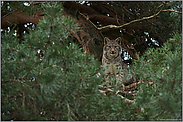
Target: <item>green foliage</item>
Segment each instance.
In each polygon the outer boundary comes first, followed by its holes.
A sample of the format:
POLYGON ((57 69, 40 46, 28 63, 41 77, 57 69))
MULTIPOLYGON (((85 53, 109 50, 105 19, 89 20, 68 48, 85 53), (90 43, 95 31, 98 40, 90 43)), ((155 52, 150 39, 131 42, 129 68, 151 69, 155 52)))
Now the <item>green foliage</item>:
POLYGON ((99 61, 95 60, 93 55, 89 55, 82 52, 78 45, 74 43, 70 32, 75 32, 78 28, 75 21, 69 17, 65 17, 60 13, 62 12, 61 5, 56 2, 50 2, 42 6, 46 14, 43 20, 40 21, 35 30, 30 32, 24 36, 24 41, 21 45, 11 31, 11 33, 6 32, 2 34, 2 56, 1 75, 2 87, 1 92, 2 98, 1 111, 2 120, 125 120, 131 118, 131 112, 126 113, 124 110, 130 108, 124 104, 120 97, 114 96, 104 96, 98 92, 98 85, 102 84, 104 75, 100 70, 100 65, 99 61))
POLYGON ((94 56, 89 56, 84 53, 79 49, 78 45, 74 44, 71 39, 70 33, 77 29, 77 25, 76 25, 74 20, 68 17, 64 17, 61 13, 61 5, 53 2, 43 5, 46 15, 44 19, 39 22, 35 31, 31 31, 29 35, 25 35, 25 40, 23 44, 19 44, 16 40, 14 36, 8 36, 13 34, 11 33, 2 35, 2 88, 1 92, 2 94, 2 120, 9 120, 11 119, 16 120, 49 120, 53 117, 55 120, 54 111, 58 114, 64 117, 60 116, 63 120, 67 120, 67 105, 73 104, 73 106, 79 102, 84 93, 89 95, 94 93, 97 87, 94 87, 101 82, 97 76, 96 78, 96 74, 99 69, 100 65, 99 61, 94 60, 94 56), (42 55, 40 54, 40 50, 44 54, 42 55), (50 114, 51 110, 53 113, 50 114))
POLYGON ((41 11, 44 9, 40 6, 42 5, 46 2, 35 2, 33 5, 31 1, 30 2, 28 1, 10 1, 12 2, 6 1, 1 1, 1 10, 3 17, 4 17, 15 11, 20 11, 25 12, 23 13, 29 16, 32 15, 36 15, 36 12, 41 11))
POLYGON ((144 114, 138 116, 140 120, 181 120, 182 118, 182 46, 182 39, 181 35, 175 34, 174 33, 174 38, 168 40, 164 45, 162 48, 152 49, 152 48, 147 51, 142 58, 134 62, 136 64, 130 69, 134 70, 135 68, 135 73, 139 78, 139 80, 143 83, 137 88, 139 89, 139 93, 137 94, 136 101, 136 105, 141 108, 142 108, 144 112, 143 111, 144 114))
POLYGON ((136 97, 136 104, 131 104, 125 103, 122 99, 114 94, 105 96, 98 92, 98 86, 104 83, 104 74, 100 69, 100 65, 99 61, 95 60, 93 55, 89 55, 81 51, 82 49, 76 44, 74 42, 70 32, 75 32, 79 30, 75 20, 68 17, 63 16, 62 11, 62 2, 46 2, 40 5, 45 14, 44 19, 39 22, 36 26, 36 29, 29 32, 29 34, 25 34, 23 43, 19 45, 18 41, 12 31, 11 32, 5 31, 1 36, 1 109, 2 120, 87 120, 116 120, 120 121, 127 120, 150 120, 173 119, 178 120, 182 119, 181 112, 182 114, 182 76, 181 78, 182 68, 181 36, 177 34, 165 44, 162 48, 150 49, 138 60, 130 67, 130 72, 134 73, 142 83, 138 88, 139 91, 136 97), (147 83, 153 82, 152 86, 147 83))

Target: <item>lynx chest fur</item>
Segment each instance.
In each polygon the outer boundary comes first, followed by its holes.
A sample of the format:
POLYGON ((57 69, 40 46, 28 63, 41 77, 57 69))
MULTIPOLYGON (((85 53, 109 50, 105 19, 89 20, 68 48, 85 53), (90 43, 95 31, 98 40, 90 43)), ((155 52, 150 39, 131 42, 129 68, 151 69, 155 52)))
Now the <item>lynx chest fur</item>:
MULTIPOLYGON (((115 40, 110 40, 109 38, 105 37, 104 40, 103 54, 102 61, 102 65, 107 67, 105 69, 105 73, 107 76, 111 75, 115 75, 119 74, 119 71, 127 68, 127 66, 123 61, 122 63, 121 52, 121 37, 119 37, 115 40)), ((123 72, 122 74, 124 74, 123 72)), ((121 75, 121 72, 120 73, 121 75)))

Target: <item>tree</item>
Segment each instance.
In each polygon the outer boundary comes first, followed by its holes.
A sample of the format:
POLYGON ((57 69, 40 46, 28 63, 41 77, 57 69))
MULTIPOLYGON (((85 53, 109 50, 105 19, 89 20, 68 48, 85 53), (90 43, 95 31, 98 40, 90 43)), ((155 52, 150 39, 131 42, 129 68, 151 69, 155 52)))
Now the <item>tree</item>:
POLYGON ((147 51, 141 59, 135 61, 135 66, 134 64, 131 68, 140 79, 142 83, 139 87, 139 91, 136 98, 137 103, 136 103, 139 107, 143 108, 144 114, 140 115, 141 119, 146 120, 160 120, 158 121, 167 120, 178 121, 182 120, 182 46, 181 48, 182 42, 182 36, 178 34, 174 34, 174 38, 168 40, 164 45, 162 48, 156 48, 158 49, 151 48, 147 51))
POLYGON ((83 3, 73 2, 1 2, 2 14, 1 23, 2 27, 1 36, 2 43, 1 50, 2 54, 1 63, 1 83, 2 87, 1 92, 1 112, 2 120, 154 120, 167 119, 182 120, 182 111, 181 107, 182 103, 181 95, 182 91, 181 82, 182 56, 181 47, 182 39, 180 33, 182 28, 180 19, 174 17, 180 17, 180 10, 181 2, 87 2, 83 3), (130 64, 129 72, 135 76, 136 80, 142 82, 138 87, 138 94, 128 99, 134 99, 136 103, 126 103, 124 99, 112 93, 105 96, 99 92, 99 85, 105 84, 104 75, 100 66, 100 58, 102 51, 102 40, 103 36, 107 36, 112 39, 119 36, 123 37, 123 46, 133 58, 133 63, 130 64), (109 29, 107 25, 111 24, 120 26, 127 23, 127 25, 119 28, 118 26, 110 26, 115 29, 109 29), (159 33, 162 31, 168 31, 165 33, 159 33), (153 48, 147 50, 148 46, 153 48), (152 18, 142 18, 148 16, 152 18), (165 22, 164 17, 168 17, 165 22), (174 31, 178 33, 172 35, 174 31), (135 54, 140 51, 140 54, 135 54))
MULTIPOLYGON (((80 44, 87 53, 94 53, 99 60, 102 56, 103 36, 107 36, 111 39, 114 39, 120 36, 123 38, 123 46, 127 51, 133 59, 136 58, 135 53, 137 53, 141 56, 148 47, 161 47, 166 40, 171 37, 172 32, 177 31, 181 34, 182 22, 181 9, 182 1, 173 2, 175 1, 165 2, 103 2, 84 2, 66 2, 63 4, 64 10, 64 15, 72 17, 77 19, 77 23, 82 27, 78 32, 72 35, 78 40, 80 44), (111 25, 121 26, 122 25, 127 25, 120 27, 111 27, 111 25), (108 25, 112 28, 103 27, 108 25), (134 22, 132 21, 137 20, 134 22), (97 29, 102 28, 104 29, 97 29)), ((39 7, 46 2, 33 2, 27 3, 26 7, 23 2, 18 3, 16 2, 4 2, 3 9, 10 5, 12 9, 9 13, 6 9, 2 11, 3 15, 1 24, 3 29, 11 25, 7 21, 11 21, 18 24, 17 32, 20 36, 23 31, 28 31, 24 26, 24 24, 32 22, 30 23, 36 24, 44 15, 44 11, 39 7), (24 16, 25 11, 29 11, 30 15, 33 13, 34 16, 24 16), (23 7, 23 11, 19 11, 22 9, 23 7)), ((131 61, 125 61, 129 63, 131 61)))

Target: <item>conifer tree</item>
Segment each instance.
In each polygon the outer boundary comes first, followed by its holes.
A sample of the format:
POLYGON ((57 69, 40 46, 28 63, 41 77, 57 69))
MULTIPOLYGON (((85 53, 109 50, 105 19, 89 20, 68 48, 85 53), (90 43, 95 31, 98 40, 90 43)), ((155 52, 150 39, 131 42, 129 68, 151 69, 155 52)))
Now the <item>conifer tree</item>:
POLYGON ((95 92, 96 86, 100 81, 96 74, 100 67, 98 61, 94 60, 94 56, 89 56, 82 52, 78 45, 72 42, 71 39, 70 33, 78 28, 73 19, 60 15, 61 11, 61 4, 56 2, 49 2, 41 7, 46 10, 45 11, 46 16, 40 21, 35 30, 32 31, 24 36, 25 41, 20 45, 11 32, 2 35, 2 75, 1 73, 2 79, 2 120, 65 120, 78 119, 70 117, 75 111, 71 110, 80 106, 80 102, 86 94, 89 96, 95 92))
POLYGON ((53 120, 98 121, 104 121, 115 120, 119 121, 130 120, 182 120, 182 46, 182 35, 176 34, 165 43, 163 47, 156 48, 150 48, 144 55, 133 61, 129 68, 129 72, 134 76, 136 80, 141 82, 140 83, 137 88, 138 93, 131 99, 135 99, 135 103, 128 103, 123 99, 114 93, 104 95, 99 92, 99 85, 105 84, 104 74, 99 61, 95 59, 93 55, 86 54, 70 34, 79 31, 79 27, 74 19, 64 16, 62 12, 63 12, 62 2, 46 2, 40 6, 44 11, 44 17, 29 33, 25 33, 22 39, 22 44, 13 31, 4 30, 1 34, 1 118, 3 120, 53 120))
POLYGON ((139 58, 139 60, 134 61, 134 65, 131 67, 132 72, 136 74, 136 75, 139 79, 141 83, 141 84, 138 88, 139 91, 136 97, 136 105, 142 109, 143 109, 143 113, 139 116, 138 116, 140 120, 154 120, 165 121, 163 120, 169 121, 167 120, 176 121, 181 121, 182 119, 182 35, 177 34, 173 34, 173 38, 169 39, 164 45, 163 47, 154 49, 155 48, 151 48, 147 51, 146 52, 143 57, 139 58))

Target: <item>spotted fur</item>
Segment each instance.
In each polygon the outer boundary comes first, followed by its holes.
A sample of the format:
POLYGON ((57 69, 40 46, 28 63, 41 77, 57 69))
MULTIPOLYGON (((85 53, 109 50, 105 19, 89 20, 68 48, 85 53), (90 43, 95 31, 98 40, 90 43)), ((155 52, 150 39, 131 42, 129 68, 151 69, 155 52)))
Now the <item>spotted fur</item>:
POLYGON ((123 61, 122 63, 121 52, 121 37, 118 37, 118 38, 114 40, 110 40, 109 38, 105 37, 104 40, 103 54, 102 61, 102 65, 105 66, 106 66, 105 73, 107 76, 112 75, 116 75, 114 76, 119 75, 117 76, 122 75, 123 75, 122 78, 124 75, 124 73, 123 72, 119 72, 121 68, 122 70, 127 68, 127 66, 123 61))

